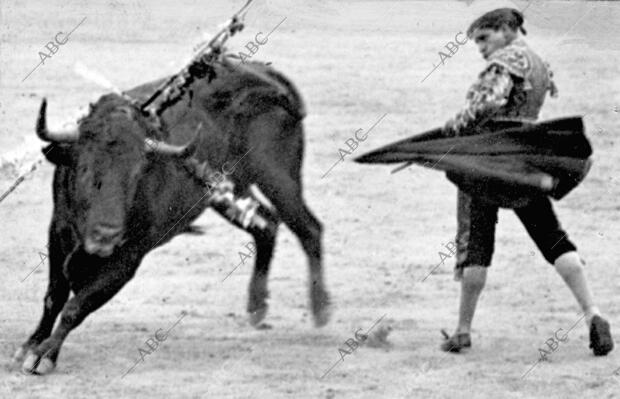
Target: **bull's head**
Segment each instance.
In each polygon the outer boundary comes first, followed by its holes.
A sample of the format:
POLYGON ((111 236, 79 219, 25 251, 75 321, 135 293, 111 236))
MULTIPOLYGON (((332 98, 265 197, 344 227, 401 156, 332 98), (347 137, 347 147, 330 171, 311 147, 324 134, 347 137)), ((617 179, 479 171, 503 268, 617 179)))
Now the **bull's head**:
POLYGON ((196 151, 199 134, 186 146, 175 146, 153 139, 162 135, 131 101, 112 93, 102 97, 96 104, 91 106, 89 114, 80 120, 79 127, 74 130, 61 132, 51 132, 46 127, 46 99, 42 102, 36 128, 39 138, 53 144, 48 152, 55 151, 55 154, 45 154, 53 162, 71 168, 74 174, 74 188, 70 190, 74 196, 70 199, 77 227, 85 252, 107 258, 123 243, 127 228, 127 221, 134 204, 138 183, 151 162, 163 162, 171 158, 188 158, 196 151))

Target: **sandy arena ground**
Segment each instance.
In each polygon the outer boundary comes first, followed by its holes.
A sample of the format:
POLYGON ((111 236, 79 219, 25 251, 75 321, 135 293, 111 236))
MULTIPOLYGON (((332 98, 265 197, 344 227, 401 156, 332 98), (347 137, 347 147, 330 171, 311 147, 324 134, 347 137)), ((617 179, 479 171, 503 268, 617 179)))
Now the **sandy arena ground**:
MULTIPOLYGON (((309 314, 306 259, 296 238, 283 227, 270 275, 270 309, 264 330, 251 328, 244 309, 251 264, 245 263, 223 282, 249 238, 209 211, 198 220, 206 235, 179 237, 148 255, 132 282, 70 335, 61 351, 57 371, 46 377, 24 376, 8 360, 38 323, 47 282, 47 262, 41 262, 51 211, 51 165, 46 162, 0 204, 0 288, 1 398, 569 398, 620 398, 619 351, 596 359, 588 348, 588 331, 568 290, 553 269, 543 259, 512 212, 500 211, 494 262, 474 325, 472 350, 466 355, 446 355, 438 349, 441 328, 452 330, 456 322, 459 286, 452 279, 453 258, 422 280, 439 261, 438 253, 455 235, 455 187, 439 173, 417 167, 390 176, 389 167, 356 165, 348 158, 322 177, 338 159, 338 149, 360 128, 366 131, 384 115, 353 155, 443 124, 462 104, 466 90, 484 64, 471 41, 421 82, 439 61, 438 53, 479 14, 499 6, 528 6, 520 1, 372 1, 314 2, 257 0, 248 13, 246 29, 228 43, 236 53, 259 32, 268 32, 285 19, 254 57, 271 62, 297 84, 308 106, 304 168, 305 198, 324 225, 325 276, 335 304, 332 321, 322 329, 314 328, 309 314), (382 317, 374 330, 392 328, 386 346, 362 346, 321 377, 340 357, 338 350, 359 329, 367 330, 382 317), (181 316, 186 313, 164 342, 123 378, 139 356, 138 349, 159 329, 169 329, 181 316), (564 331, 578 323, 547 361, 537 364, 538 350, 561 327, 564 331)), ((179 70, 204 33, 207 37, 241 5, 241 1, 8 1, 1 2, 0 85, 0 192, 4 192, 36 158, 35 118, 42 96, 48 97, 50 125, 56 126, 108 91, 75 73, 76 62, 98 72, 122 90, 179 70), (39 61, 38 53, 58 33, 72 30, 86 16, 64 46, 22 82, 39 61)), ((585 182, 556 206, 557 213, 586 261, 588 274, 599 304, 620 339, 620 245, 618 122, 620 115, 619 52, 620 3, 534 2, 525 11, 528 42, 552 64, 561 97, 547 101, 541 119, 582 114, 595 152, 593 166, 585 182)))

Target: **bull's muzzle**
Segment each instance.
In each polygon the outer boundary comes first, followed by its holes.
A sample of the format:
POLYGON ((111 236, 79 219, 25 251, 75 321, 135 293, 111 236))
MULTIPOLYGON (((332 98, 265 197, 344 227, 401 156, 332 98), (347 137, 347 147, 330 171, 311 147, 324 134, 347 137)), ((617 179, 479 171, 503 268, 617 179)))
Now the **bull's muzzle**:
POLYGON ((87 253, 101 257, 110 257, 114 251, 115 247, 119 245, 121 241, 123 233, 123 229, 120 227, 113 227, 101 225, 97 225, 85 239, 84 244, 84 248, 87 253))

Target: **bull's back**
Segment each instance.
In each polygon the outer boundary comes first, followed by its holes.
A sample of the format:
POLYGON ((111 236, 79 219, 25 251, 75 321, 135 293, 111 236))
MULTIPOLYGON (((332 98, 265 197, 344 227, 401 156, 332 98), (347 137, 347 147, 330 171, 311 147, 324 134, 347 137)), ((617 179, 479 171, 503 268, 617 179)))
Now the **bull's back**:
MULTIPOLYGON (((231 100, 237 95, 243 95, 246 91, 259 90, 269 90, 276 94, 283 96, 286 100, 286 108, 301 119, 307 115, 302 97, 293 83, 280 72, 265 64, 257 62, 234 64, 229 58, 225 58, 222 63, 216 65, 216 77, 212 82, 208 82, 204 79, 194 82, 190 87, 190 91, 197 88, 203 93, 203 97, 226 97, 226 93, 232 92, 236 95, 229 95, 231 100)), ((141 102, 146 101, 170 76, 142 84, 125 92, 129 95, 141 102)), ((183 105, 187 97, 187 91, 183 99, 173 106, 183 105)), ((161 97, 155 101, 153 105, 160 105, 162 101, 161 97)))
MULTIPOLYGON (((239 126, 239 119, 258 119, 261 113, 272 112, 270 119, 288 119, 283 123, 290 128, 284 129, 293 136, 290 141, 283 137, 275 137, 278 133, 272 129, 260 133, 263 144, 292 146, 298 154, 303 141, 301 127, 291 129, 290 125, 299 123, 305 115, 305 108, 302 98, 293 83, 282 74, 269 66, 258 62, 240 63, 225 56, 221 63, 215 64, 216 78, 209 82, 205 79, 198 80, 193 83, 179 101, 165 110, 161 116, 166 123, 169 136, 165 140, 174 144, 184 144, 193 138, 197 126, 202 123, 202 144, 197 156, 201 160, 206 160, 213 165, 219 165, 243 155, 248 148, 253 147, 251 137, 247 137, 248 131, 244 126, 239 126), (285 112, 274 112, 278 108, 285 112), (241 114, 246 118, 238 118, 241 114)), ((170 78, 169 77, 143 84, 126 92, 131 96, 142 101, 150 97, 161 84, 170 78)), ((155 100, 155 105, 161 104, 162 98, 155 100)))

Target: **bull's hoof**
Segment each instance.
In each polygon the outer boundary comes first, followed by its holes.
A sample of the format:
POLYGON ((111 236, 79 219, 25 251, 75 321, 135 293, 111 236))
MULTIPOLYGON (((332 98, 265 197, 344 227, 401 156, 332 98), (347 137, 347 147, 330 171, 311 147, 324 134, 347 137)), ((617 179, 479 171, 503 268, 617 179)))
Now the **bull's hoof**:
POLYGON ((315 327, 319 328, 325 326, 329 321, 331 317, 331 306, 332 305, 328 304, 323 306, 320 310, 313 313, 315 327))
POLYGON ((28 374, 32 374, 43 375, 48 374, 54 370, 55 366, 55 362, 47 357, 41 357, 37 355, 32 351, 28 351, 28 352, 24 361, 22 364, 22 372, 28 374))
POLYGON ((265 305, 253 311, 249 311, 249 320, 250 324, 254 327, 258 327, 259 325, 264 319, 266 315, 268 310, 268 307, 269 306, 265 305))
POLYGON ((50 373, 54 370, 56 366, 55 362, 50 359, 46 357, 42 359, 41 360, 35 371, 36 374, 41 375, 45 375, 50 373))
POLYGON ((267 299, 269 295, 267 290, 264 288, 258 288, 261 286, 257 284, 253 284, 250 290, 249 295, 247 307, 247 311, 249 315, 249 322, 253 327, 257 327, 264 319, 267 313, 268 309, 267 299))
POLYGON ((36 355, 32 350, 29 350, 26 355, 25 359, 22 364, 22 372, 30 374, 34 373, 35 370, 38 365, 40 357, 40 356, 36 355))
POLYGON ((311 300, 312 312, 314 320, 315 327, 322 327, 326 325, 329 321, 331 314, 331 304, 328 293, 324 289, 320 288, 313 287, 311 296, 311 300))
POLYGON ((12 358, 12 362, 15 364, 20 364, 23 360, 26 355, 27 351, 28 350, 24 347, 22 346, 17 349, 12 358))

